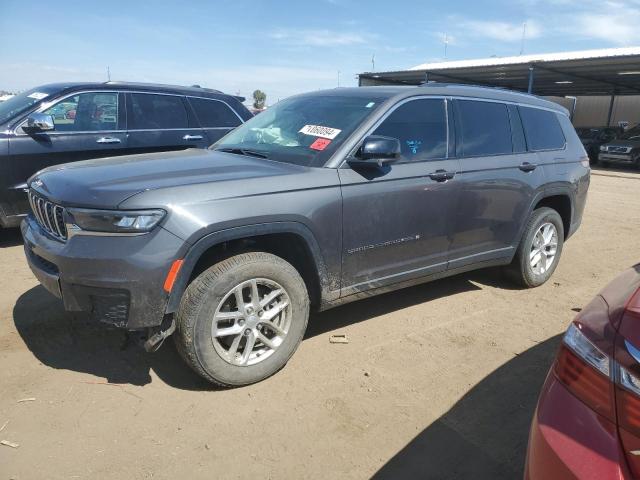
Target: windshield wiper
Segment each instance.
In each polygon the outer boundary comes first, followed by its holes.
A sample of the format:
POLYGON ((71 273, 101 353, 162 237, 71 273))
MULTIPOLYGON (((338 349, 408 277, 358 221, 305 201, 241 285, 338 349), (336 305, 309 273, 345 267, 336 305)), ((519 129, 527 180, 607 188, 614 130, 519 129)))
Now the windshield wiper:
POLYGON ((265 154, 254 150, 235 147, 227 147, 223 148, 219 148, 214 150, 223 152, 235 154, 267 159, 269 157, 265 154))

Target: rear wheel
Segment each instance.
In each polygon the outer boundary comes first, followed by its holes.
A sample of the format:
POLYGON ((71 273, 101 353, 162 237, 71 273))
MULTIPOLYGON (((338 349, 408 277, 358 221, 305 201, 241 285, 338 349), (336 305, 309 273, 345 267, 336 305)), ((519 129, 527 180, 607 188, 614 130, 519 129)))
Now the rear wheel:
POLYGON ((274 374, 285 365, 302 340, 307 325, 309 310, 309 299, 304 281, 294 267, 279 257, 261 252, 251 252, 231 257, 209 268, 195 279, 186 290, 176 317, 177 329, 175 339, 179 351, 187 363, 198 373, 211 382, 224 387, 247 385, 264 379, 274 374))
POLYGON ((544 284, 551 276, 555 270, 559 261, 563 246, 564 236, 564 228, 562 220, 557 211, 543 206, 532 213, 526 226, 519 246, 512 263, 508 269, 508 274, 515 282, 524 287, 531 288, 544 284))

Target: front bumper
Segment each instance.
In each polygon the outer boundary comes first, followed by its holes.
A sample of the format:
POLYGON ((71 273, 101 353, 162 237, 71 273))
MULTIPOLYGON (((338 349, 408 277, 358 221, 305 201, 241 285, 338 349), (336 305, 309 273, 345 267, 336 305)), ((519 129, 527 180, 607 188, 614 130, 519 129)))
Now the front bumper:
POLYGON ((635 163, 635 157, 631 154, 622 154, 604 153, 600 153, 598 157, 599 161, 620 163, 631 164, 635 163))
POLYGON ((148 234, 137 236, 95 236, 75 235, 64 243, 50 237, 30 215, 21 224, 26 257, 31 270, 39 281, 49 292, 62 299, 66 311, 87 311, 94 319, 132 330, 161 325, 164 316, 168 297, 162 286, 173 261, 183 256, 186 246, 182 240, 162 228, 157 228, 148 234))
POLYGON ((594 412, 562 385, 551 371, 545 382, 531 426, 524 476, 525 480, 584 479, 622 479, 631 478, 617 433, 616 425, 594 412))

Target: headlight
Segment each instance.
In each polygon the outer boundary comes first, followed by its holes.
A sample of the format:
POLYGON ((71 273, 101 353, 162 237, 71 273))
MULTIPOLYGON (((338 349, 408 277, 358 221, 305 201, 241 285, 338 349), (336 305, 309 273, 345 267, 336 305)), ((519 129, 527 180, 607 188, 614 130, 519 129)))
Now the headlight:
POLYGON ((163 210, 118 211, 109 210, 80 209, 70 208, 66 210, 69 217, 68 222, 77 225, 80 229, 93 232, 116 233, 143 233, 148 232, 154 228, 162 219, 167 213, 163 210))
POLYGON ((600 151, 605 152, 607 151, 607 146, 603 145, 600 146, 600 151))

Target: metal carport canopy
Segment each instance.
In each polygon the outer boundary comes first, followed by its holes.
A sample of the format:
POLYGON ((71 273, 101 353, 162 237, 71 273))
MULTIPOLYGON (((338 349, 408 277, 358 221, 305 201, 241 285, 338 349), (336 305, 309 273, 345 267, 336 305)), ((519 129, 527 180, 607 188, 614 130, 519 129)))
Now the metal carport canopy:
POLYGON ((481 85, 505 88, 533 93, 542 96, 619 95, 640 95, 640 47, 619 48, 521 56, 444 62, 422 64, 405 71, 375 72, 367 72, 359 75, 359 85, 371 84, 417 85, 428 81, 481 85))

